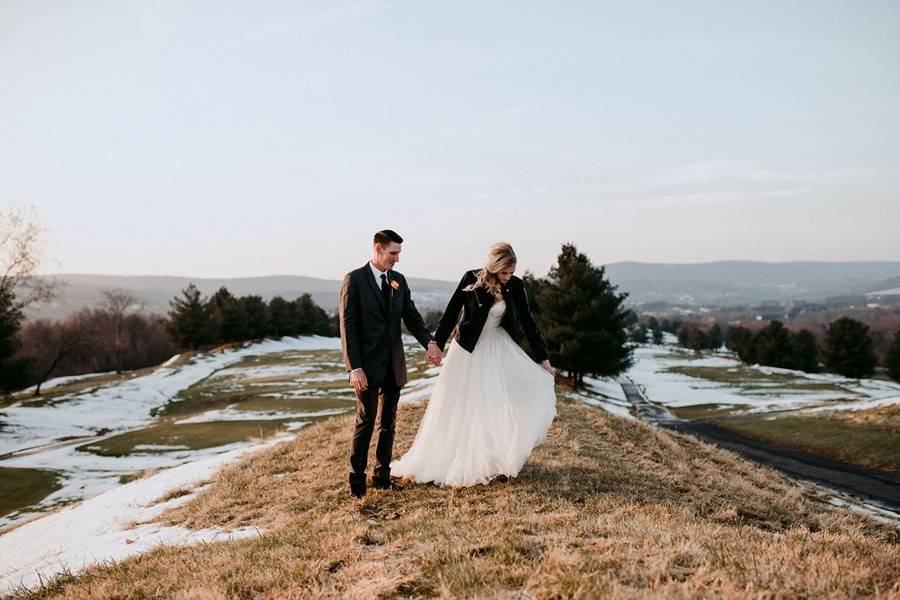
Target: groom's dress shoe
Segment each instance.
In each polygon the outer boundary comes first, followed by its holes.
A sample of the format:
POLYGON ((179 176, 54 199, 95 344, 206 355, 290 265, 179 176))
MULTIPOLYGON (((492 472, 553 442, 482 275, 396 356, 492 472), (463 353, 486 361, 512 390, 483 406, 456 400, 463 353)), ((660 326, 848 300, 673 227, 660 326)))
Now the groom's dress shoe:
POLYGON ((403 490, 403 487, 396 483, 388 479, 387 480, 379 478, 372 478, 372 487, 378 489, 389 489, 395 491, 399 491, 403 490))
POLYGON ((357 498, 361 498, 365 495, 366 491, 366 487, 365 483, 351 483, 350 488, 351 486, 351 494, 357 498))

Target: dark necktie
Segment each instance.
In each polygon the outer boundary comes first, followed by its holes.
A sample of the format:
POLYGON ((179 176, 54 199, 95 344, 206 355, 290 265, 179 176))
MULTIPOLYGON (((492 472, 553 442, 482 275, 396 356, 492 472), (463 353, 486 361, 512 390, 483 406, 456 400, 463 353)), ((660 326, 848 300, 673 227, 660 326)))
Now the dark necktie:
POLYGON ((386 273, 381 273, 381 289, 383 297, 384 305, 387 310, 390 304, 390 287, 387 281, 386 273))

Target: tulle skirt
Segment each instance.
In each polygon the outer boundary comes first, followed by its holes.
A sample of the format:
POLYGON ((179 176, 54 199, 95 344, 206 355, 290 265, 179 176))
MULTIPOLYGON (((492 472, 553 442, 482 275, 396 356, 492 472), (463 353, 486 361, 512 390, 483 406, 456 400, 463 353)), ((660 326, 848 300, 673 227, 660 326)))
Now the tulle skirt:
POLYGON ((391 465, 391 474, 412 479, 417 482, 451 486, 468 486, 487 482, 499 474, 516 477, 533 448, 543 440, 556 414, 556 399, 553 376, 532 360, 513 340, 504 328, 485 326, 472 353, 452 342, 411 448, 391 465))

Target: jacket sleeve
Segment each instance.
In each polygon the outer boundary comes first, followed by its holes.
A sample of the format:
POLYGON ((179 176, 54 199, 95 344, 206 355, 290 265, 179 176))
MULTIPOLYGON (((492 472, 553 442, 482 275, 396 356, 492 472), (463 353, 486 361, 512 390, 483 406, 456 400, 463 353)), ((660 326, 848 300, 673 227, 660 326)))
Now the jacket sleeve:
POLYGON ((352 276, 348 273, 343 280, 339 298, 339 325, 343 357, 347 372, 362 367, 362 359, 359 336, 359 319, 360 307, 359 290, 352 276))
POLYGON ((404 291, 403 296, 402 319, 407 329, 419 342, 422 346, 427 348, 428 344, 435 339, 428 330, 421 315, 414 303, 411 296, 411 292, 404 277, 403 287, 404 291))
POLYGON ((519 306, 518 311, 520 323, 528 341, 531 349, 537 362, 542 362, 549 358, 547 347, 546 343, 538 328, 530 309, 524 285, 521 281, 515 287, 519 306))
POLYGON ((455 327, 458 320, 460 311, 463 306, 465 295, 463 288, 474 282, 476 278, 471 271, 467 271, 463 276, 452 296, 444 312, 434 337, 436 342, 442 351, 451 333, 455 327))

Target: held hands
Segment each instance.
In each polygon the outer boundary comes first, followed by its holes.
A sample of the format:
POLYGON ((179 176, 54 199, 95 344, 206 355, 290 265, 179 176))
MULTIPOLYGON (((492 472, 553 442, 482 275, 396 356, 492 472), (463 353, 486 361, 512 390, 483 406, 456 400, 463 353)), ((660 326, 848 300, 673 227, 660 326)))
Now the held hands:
POLYGON ((429 342, 425 357, 425 362, 434 366, 440 366, 442 362, 442 354, 440 349, 436 343, 432 341, 433 342, 429 342))
POLYGON ((541 364, 541 367, 545 369, 547 372, 555 377, 556 373, 556 369, 555 368, 551 366, 549 359, 545 359, 541 364))

